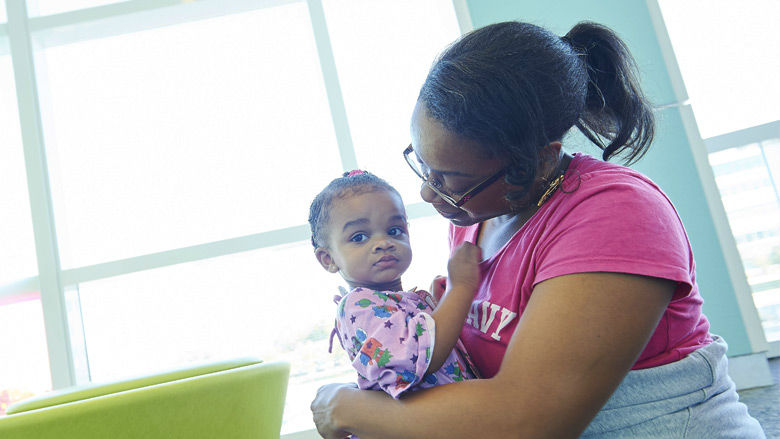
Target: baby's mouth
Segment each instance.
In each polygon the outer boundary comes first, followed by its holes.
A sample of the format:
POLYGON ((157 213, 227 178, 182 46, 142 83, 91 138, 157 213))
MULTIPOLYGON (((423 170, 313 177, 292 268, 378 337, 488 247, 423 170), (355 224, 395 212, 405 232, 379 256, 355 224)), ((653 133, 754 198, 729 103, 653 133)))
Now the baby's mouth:
POLYGON ((386 255, 378 259, 374 265, 383 266, 387 266, 392 265, 398 261, 398 260, 399 259, 392 255, 386 255))

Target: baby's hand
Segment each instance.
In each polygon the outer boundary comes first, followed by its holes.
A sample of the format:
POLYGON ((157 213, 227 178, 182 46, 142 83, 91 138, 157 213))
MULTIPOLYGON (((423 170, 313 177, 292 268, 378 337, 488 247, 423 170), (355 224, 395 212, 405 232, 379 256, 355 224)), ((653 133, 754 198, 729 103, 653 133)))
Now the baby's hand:
POLYGON ((447 283, 447 277, 439 275, 437 275, 433 280, 431 284, 430 290, 429 290, 435 299, 437 303, 440 301, 446 289, 447 283))
POLYGON ((451 287, 459 286, 467 289, 470 291, 476 291, 479 285, 481 275, 479 265, 481 258, 481 249, 477 246, 468 242, 464 242, 456 250, 448 262, 448 266, 449 282, 451 287))

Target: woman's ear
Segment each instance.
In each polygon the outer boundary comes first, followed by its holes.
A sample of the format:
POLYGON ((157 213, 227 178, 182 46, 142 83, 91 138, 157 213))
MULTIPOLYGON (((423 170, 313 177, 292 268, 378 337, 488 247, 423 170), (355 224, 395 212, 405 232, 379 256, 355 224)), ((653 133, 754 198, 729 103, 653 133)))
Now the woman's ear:
POLYGON ((541 148, 537 153, 541 167, 538 174, 542 178, 548 177, 550 173, 555 172, 559 164, 561 156, 562 144, 560 141, 553 141, 541 148))
POLYGON ((335 263, 327 248, 323 247, 318 247, 315 251, 315 256, 318 261, 325 270, 332 273, 336 273, 339 271, 339 267, 335 263))

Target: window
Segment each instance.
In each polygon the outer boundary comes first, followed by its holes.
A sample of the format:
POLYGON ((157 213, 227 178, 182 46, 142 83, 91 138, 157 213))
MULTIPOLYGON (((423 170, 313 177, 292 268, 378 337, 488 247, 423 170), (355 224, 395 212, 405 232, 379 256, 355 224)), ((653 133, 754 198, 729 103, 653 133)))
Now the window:
POLYGON ((0 244, 0 285, 35 276, 37 271, 29 195, 27 187, 26 174, 16 100, 12 67, 7 46, 7 40, 0 36, 0 53, 6 53, 6 56, 0 55, 0 89, 3 97, 0 101, 0 174, 3 182, 0 195, 0 244))
POLYGON ((772 0, 757 0, 747 4, 722 0, 691 0, 687 1, 659 0, 664 19, 685 84, 700 132, 708 148, 710 161, 727 215, 766 336, 775 351, 780 343, 780 195, 780 109, 776 104, 780 99, 780 88, 775 80, 776 72, 780 70, 780 58, 776 54, 780 36, 775 30, 776 17, 780 16, 780 3, 772 0))
POLYGON ((13 240, 13 255, 0 246, 0 330, 23 328, 24 337, 6 339, 0 350, 14 360, 0 366, 0 404, 65 385, 119 379, 198 362, 242 356, 289 360, 292 366, 282 434, 314 428, 308 406, 318 387, 326 382, 355 380, 354 373, 340 347, 327 354, 335 309, 332 298, 341 279, 318 266, 308 240, 308 205, 315 194, 333 178, 354 167, 372 171, 396 185, 407 203, 414 259, 403 286, 427 288, 434 275, 446 273, 447 223, 419 199, 419 188, 400 155, 409 138, 409 123, 417 92, 436 54, 460 34, 451 0, 381 2, 377 0, 300 0, 259 2, 202 0, 197 2, 75 1, 28 0, 26 16, 9 7, 10 20, 26 20, 30 34, 5 34, 7 27, 0 26, 0 88, 14 93, 14 74, 29 79, 35 111, 19 113, 14 99, 0 101, 0 172, 12 178, 0 188, 0 203, 19 207, 0 211, 0 240, 13 240), (49 359, 41 299, 63 295, 71 334, 66 334, 73 365, 49 359), (32 226, 55 230, 54 257, 39 277, 32 226), (46 176, 26 178, 25 169, 35 157, 24 150, 43 150, 46 176), (31 223, 30 199, 50 203, 53 217, 31 223), (20 126, 40 126, 40 139, 22 139, 20 126), (76 376, 76 382, 54 385, 50 376, 76 376), (35 290, 44 274, 60 280, 35 290), (11 62, 9 47, 28 64, 11 62), (23 49, 25 37, 33 46, 23 49))
POLYGON ((26 0, 29 13, 30 16, 38 16, 49 15, 67 12, 85 8, 121 2, 126 0, 69 0, 65 1, 59 0, 26 0))
POLYGON ((0 363, 0 416, 4 415, 6 410, 10 404, 28 397, 51 390, 51 385, 45 334, 39 293, 33 292, 18 295, 12 298, 0 298, 0 355, 2 359, 0 363))
POLYGON ((730 148, 711 153, 709 157, 729 220, 746 273, 768 342, 780 341, 780 200, 778 179, 780 175, 780 128, 777 138, 730 148))
POLYGON ((43 56, 49 100, 41 109, 48 120, 46 135, 52 181, 52 194, 63 268, 73 268, 276 229, 306 222, 309 198, 342 169, 306 4, 296 2, 257 10, 44 48, 43 56))
POLYGON ((701 135, 706 138, 762 124, 780 119, 780 108, 776 104, 780 99, 780 88, 777 84, 776 74, 780 69, 780 58, 775 54, 780 46, 780 33, 776 32, 777 18, 780 14, 780 2, 773 0, 754 0, 748 3, 725 0, 658 0, 663 16, 685 84, 701 135))
POLYGON ((389 179, 397 187, 406 201, 419 200, 419 183, 413 179, 395 177, 408 175, 408 166, 397 158, 409 142, 409 128, 412 112, 419 90, 436 55, 458 36, 457 20, 450 1, 401 2, 405 7, 398 7, 399 2, 336 0, 325 0, 323 3, 347 114, 358 163, 363 167, 389 179))

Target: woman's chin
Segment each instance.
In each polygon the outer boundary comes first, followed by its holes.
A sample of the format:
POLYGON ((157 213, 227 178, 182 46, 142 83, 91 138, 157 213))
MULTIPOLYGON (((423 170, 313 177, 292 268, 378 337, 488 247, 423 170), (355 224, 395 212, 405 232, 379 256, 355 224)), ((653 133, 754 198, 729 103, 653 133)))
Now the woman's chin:
POLYGON ((465 227, 473 225, 479 222, 465 215, 452 218, 448 218, 451 224, 461 227, 465 227))

